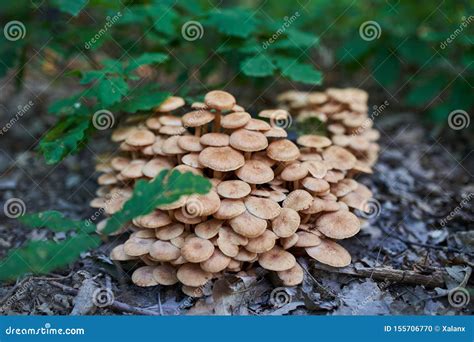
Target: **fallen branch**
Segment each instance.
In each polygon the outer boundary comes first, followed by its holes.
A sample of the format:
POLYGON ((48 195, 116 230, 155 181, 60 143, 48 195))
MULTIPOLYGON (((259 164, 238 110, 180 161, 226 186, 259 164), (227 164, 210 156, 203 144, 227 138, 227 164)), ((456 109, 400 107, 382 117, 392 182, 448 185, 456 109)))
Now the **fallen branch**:
POLYGON ((387 281, 401 284, 418 285, 422 285, 429 288, 433 288, 437 287, 444 288, 445 286, 444 276, 446 273, 442 271, 436 270, 429 274, 422 274, 418 272, 406 270, 401 270, 390 268, 386 268, 382 267, 378 268, 369 268, 371 267, 363 268, 350 266, 343 268, 335 268, 321 264, 315 264, 313 268, 330 272, 365 278, 369 278, 380 281, 387 281))

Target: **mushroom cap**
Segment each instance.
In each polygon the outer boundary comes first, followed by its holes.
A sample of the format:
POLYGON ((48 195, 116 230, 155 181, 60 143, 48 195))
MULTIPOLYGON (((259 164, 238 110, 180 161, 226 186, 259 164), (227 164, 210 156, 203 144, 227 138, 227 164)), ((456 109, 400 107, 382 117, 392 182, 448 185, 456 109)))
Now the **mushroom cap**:
POLYGON ((348 251, 338 244, 332 240, 324 239, 318 246, 310 247, 305 249, 308 255, 312 258, 324 264, 335 267, 343 267, 348 266, 351 262, 351 257, 348 251))
POLYGON ((217 193, 222 197, 232 199, 237 199, 242 198, 246 196, 251 192, 251 188, 249 184, 243 181, 239 180, 231 180, 227 181, 224 181, 217 185, 217 193))
POLYGON ((230 129, 234 129, 243 127, 250 121, 251 117, 250 113, 244 112, 235 112, 225 115, 221 120, 221 125, 223 128, 230 129))
POLYGON ((365 212, 367 208, 367 198, 363 197, 363 196, 356 192, 350 192, 349 194, 345 195, 340 198, 340 201, 346 204, 348 207, 357 209, 365 212))
POLYGON ((315 178, 324 178, 328 172, 327 167, 322 161, 319 161, 314 160, 310 161, 306 161, 303 163, 304 165, 308 170, 311 175, 315 178))
POLYGON ((187 152, 188 151, 183 150, 178 144, 178 140, 180 139, 180 136, 176 135, 170 137, 163 141, 161 148, 162 152, 168 155, 183 154, 187 152))
POLYGON ((224 91, 218 90, 213 91, 209 92, 205 95, 204 101, 206 105, 210 108, 218 110, 231 110, 236 103, 234 96, 224 91))
POLYGON ((231 219, 238 216, 246 211, 246 207, 241 199, 223 199, 217 212, 214 213, 213 216, 218 219, 226 220, 231 219))
POLYGON ((203 150, 205 148, 201 145, 200 141, 200 137, 188 135, 183 135, 185 136, 180 136, 178 140, 178 146, 182 149, 191 152, 199 152, 203 150))
POLYGON ((311 194, 304 190, 299 189, 293 191, 288 194, 286 198, 283 202, 283 207, 286 208, 291 208, 297 211, 308 209, 311 205, 313 201, 313 197, 311 194))
POLYGON ((135 285, 143 287, 155 286, 159 284, 158 283, 154 277, 153 272, 155 267, 151 266, 142 266, 135 270, 132 275, 132 281, 135 285))
POLYGON ((358 218, 352 213, 348 211, 336 211, 334 212, 326 213, 321 215, 316 221, 315 225, 318 230, 322 232, 325 236, 335 239, 343 239, 351 237, 358 233, 360 230, 360 222, 358 218))
POLYGON ((160 129, 162 125, 159 120, 159 117, 151 117, 146 120, 145 124, 147 127, 148 128, 152 130, 158 130, 160 129))
POLYGON ((338 197, 341 197, 346 195, 353 191, 355 191, 358 187, 358 182, 352 179, 347 178, 340 181, 335 184, 331 185, 330 189, 332 194, 333 194, 338 197))
POLYGON ((152 213, 138 217, 137 217, 135 221, 138 226, 144 228, 152 228, 152 229, 161 227, 166 226, 172 223, 172 222, 168 215, 160 210, 156 210, 152 212, 152 213))
POLYGON ((249 238, 253 238, 263 234, 266 229, 267 225, 267 221, 256 217, 251 214, 247 211, 238 216, 230 220, 229 223, 234 231, 239 234, 249 238))
POLYGON ((218 211, 221 203, 220 199, 218 195, 215 191, 211 190, 207 194, 201 195, 192 195, 187 198, 184 208, 186 214, 187 214, 191 217, 204 216, 208 216, 213 214, 218 211))
POLYGON ((266 269, 274 271, 283 271, 288 270, 295 266, 296 260, 294 256, 290 253, 275 245, 272 249, 259 255, 258 261, 261 266, 266 269))
POLYGON ((295 286, 302 283, 303 282, 304 274, 303 268, 297 263, 293 267, 287 270, 277 272, 277 275, 282 282, 284 286, 295 286))
POLYGON ((190 166, 194 168, 203 168, 203 166, 199 161, 199 154, 197 153, 190 153, 185 155, 181 158, 181 162, 186 165, 190 166))
POLYGON ((297 146, 289 140, 285 139, 281 139, 283 140, 278 140, 273 142, 268 146, 267 150, 267 154, 271 159, 284 162, 289 161, 296 160, 300 156, 300 152, 297 146))
POLYGON ((204 145, 218 147, 228 146, 229 144, 229 137, 227 134, 221 133, 208 133, 201 136, 200 141, 201 144, 204 145))
POLYGON ((161 113, 164 112, 169 112, 177 109, 185 105, 185 102, 183 98, 175 96, 170 96, 154 110, 161 113))
POLYGON ((125 126, 127 127, 119 127, 114 130, 112 134, 111 139, 114 142, 119 142, 124 141, 131 132, 137 128, 125 126))
POLYGON ((188 261, 193 263, 197 263, 202 262, 210 258, 214 251, 214 245, 208 240, 197 237, 193 237, 185 241, 184 245, 181 249, 181 255, 188 261))
POLYGON ((251 118, 245 126, 244 128, 248 130, 255 131, 267 131, 271 129, 272 127, 271 125, 266 122, 262 120, 251 118))
POLYGON ((132 179, 139 178, 143 176, 143 174, 142 170, 146 163, 144 160, 137 159, 130 162, 120 173, 123 177, 132 179))
POLYGON ((342 171, 336 170, 328 170, 325 176, 324 175, 324 180, 325 180, 330 183, 336 183, 341 180, 344 179, 345 175, 342 171))
POLYGON ((227 268, 231 260, 231 258, 222 253, 219 249, 215 249, 213 253, 210 258, 200 263, 201 268, 205 271, 212 273, 215 273, 220 272, 227 268))
POLYGON ((274 118, 278 118, 287 117, 290 115, 289 112, 283 109, 267 109, 259 112, 258 115, 260 117, 269 119, 274 118))
POLYGON ((292 247, 298 242, 299 236, 295 233, 290 236, 285 238, 281 238, 280 241, 281 244, 284 249, 288 249, 292 247))
POLYGON ((199 298, 203 296, 204 294, 203 288, 201 286, 197 287, 195 287, 183 285, 181 289, 184 294, 190 297, 195 298, 199 298))
POLYGON ((275 245, 276 241, 278 238, 273 232, 269 230, 265 230, 265 232, 259 236, 258 237, 249 239, 248 244, 244 247, 249 251, 255 253, 263 253, 268 251, 272 249, 275 245))
POLYGON ((357 160, 353 154, 347 150, 339 146, 331 146, 323 151, 323 160, 328 161, 332 164, 332 167, 338 170, 348 170, 352 169, 355 165, 357 160))
POLYGON ((118 156, 120 157, 115 157, 111 159, 110 164, 113 169, 117 171, 121 171, 122 170, 130 163, 130 159, 125 157, 122 157, 118 156))
POLYGON ((125 143, 131 146, 136 147, 140 147, 150 145, 154 143, 155 141, 155 135, 150 131, 146 129, 133 129, 127 136, 125 140, 125 143))
POLYGON ((212 220, 205 221, 195 226, 194 231, 197 236, 204 239, 210 239, 217 235, 224 221, 216 219, 210 219, 212 220))
POLYGON ((313 104, 320 104, 324 103, 328 101, 328 95, 322 92, 312 92, 307 95, 307 99, 308 103, 313 104))
POLYGON ((288 134, 285 129, 278 127, 272 127, 271 129, 264 132, 264 135, 268 138, 285 138, 289 135, 288 134))
POLYGON ((118 180, 117 179, 117 178, 114 174, 110 173, 106 173, 99 176, 97 181, 99 185, 107 185, 116 184, 118 180))
POLYGON ((183 134, 187 131, 186 128, 177 126, 163 126, 159 129, 159 133, 161 134, 174 136, 172 135, 179 135, 183 134))
POLYGON ((248 196, 245 200, 245 206, 249 213, 259 218, 266 220, 271 220, 275 218, 280 214, 281 208, 278 203, 274 202, 275 201, 269 199, 252 196, 248 196))
POLYGON ((150 160, 143 166, 142 171, 143 175, 148 176, 146 177, 152 178, 156 177, 160 172, 166 169, 170 169, 174 166, 168 159, 160 157, 157 157, 150 160))
POLYGON ((231 134, 230 139, 230 145, 236 149, 242 151, 249 152, 253 152, 263 150, 268 147, 268 141, 264 134, 257 131, 253 131, 245 129, 238 129, 231 134))
POLYGON ((158 266, 154 268, 153 272, 153 276, 156 282, 157 282, 162 285, 168 286, 176 284, 178 281, 178 279, 176 275, 177 271, 176 268, 170 265, 163 264, 158 266))
POLYGON ((307 214, 314 214, 319 213, 326 210, 326 201, 320 198, 316 197, 315 197, 312 202, 311 206, 310 207, 306 209, 301 211, 302 213, 307 214))
POLYGON ((215 116, 214 114, 206 110, 196 110, 190 112, 186 114, 181 118, 184 126, 187 127, 197 127, 205 125, 214 120, 215 116))
POLYGON ((177 273, 177 277, 181 283, 188 286, 197 287, 201 286, 205 284, 212 278, 212 274, 203 270, 198 264, 187 263, 183 265, 178 269, 177 273))
POLYGON ((280 213, 272 222, 272 229, 275 234, 279 237, 289 237, 294 234, 297 230, 301 222, 300 216, 299 216, 298 212, 293 209, 289 208, 282 208, 280 213))
POLYGON ((153 239, 147 239, 134 237, 130 237, 124 244, 124 248, 123 248, 125 253, 130 256, 139 256, 147 254, 150 251, 151 247, 155 240, 153 239))
POLYGON ((319 245, 321 242, 320 236, 316 233, 314 233, 310 231, 300 231, 296 233, 298 235, 298 239, 296 244, 294 245, 297 247, 311 247, 319 245))
POLYGON ((239 250, 239 246, 236 244, 234 244, 229 240, 219 236, 217 239, 217 244, 220 251, 225 255, 229 257, 234 257, 238 254, 239 250))
POLYGON ((243 155, 239 152, 228 146, 224 147, 207 147, 200 153, 199 158, 200 163, 206 167, 216 171, 226 172, 235 170, 241 167, 245 164, 245 160, 243 155))
POLYGON ((160 261, 169 261, 174 260, 180 257, 181 253, 179 248, 175 247, 171 242, 158 240, 151 245, 149 252, 150 256, 155 260, 160 261))
POLYGON ((167 126, 169 126, 182 127, 183 125, 181 118, 173 115, 163 115, 159 116, 159 121, 162 125, 167 126))
POLYGON ((235 172, 238 178, 239 178, 245 182, 252 184, 262 184, 267 183, 274 179, 274 173, 272 169, 267 165, 263 162, 258 160, 247 160, 244 165, 235 172))
POLYGON ((202 222, 204 218, 199 216, 195 217, 191 217, 183 208, 179 208, 179 209, 174 210, 173 214, 176 221, 187 224, 198 224, 202 222))
POLYGON ((252 262, 256 259, 257 255, 257 253, 251 252, 246 249, 243 247, 242 247, 239 249, 239 253, 233 259, 242 262, 252 262))
POLYGON ((306 177, 308 173, 308 169, 304 163, 294 162, 284 168, 280 175, 280 178, 286 181, 294 181, 302 179, 306 177))
POLYGON ((320 179, 309 177, 305 177, 300 183, 304 186, 303 187, 312 192, 319 193, 324 192, 330 189, 330 186, 328 182, 322 179, 320 179))
POLYGON ((120 245, 115 246, 110 253, 110 258, 111 260, 124 261, 136 259, 136 257, 128 255, 124 250, 124 244, 120 244, 120 245))
POLYGON ((184 231, 184 225, 179 223, 172 223, 172 224, 162 227, 156 230, 155 234, 157 239, 164 240, 171 240, 181 235, 184 231))
POLYGON ((307 147, 314 148, 318 149, 330 146, 332 143, 331 139, 328 138, 324 136, 316 135, 303 135, 298 137, 297 142, 299 145, 307 147))

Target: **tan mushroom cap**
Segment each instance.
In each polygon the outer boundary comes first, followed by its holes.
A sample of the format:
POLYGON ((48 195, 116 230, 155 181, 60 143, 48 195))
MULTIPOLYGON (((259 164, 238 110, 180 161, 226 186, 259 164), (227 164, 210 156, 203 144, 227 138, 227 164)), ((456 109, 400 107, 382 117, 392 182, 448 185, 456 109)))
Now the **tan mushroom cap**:
POLYGON ((320 236, 318 234, 308 231, 299 231, 296 233, 298 236, 298 240, 296 244, 294 245, 297 247, 311 247, 319 245, 321 242, 320 236))
POLYGON ((314 259, 322 263, 335 267, 343 267, 348 266, 351 262, 351 257, 347 250, 342 247, 342 246, 331 240, 325 239, 318 246, 310 247, 305 249, 308 255, 314 259))
POLYGON ((263 150, 268 147, 268 141, 264 134, 257 131, 252 131, 245 129, 238 129, 231 134, 230 139, 230 145, 236 149, 242 151, 249 152, 253 152, 263 150))
POLYGON ((186 128, 182 127, 174 126, 163 126, 159 129, 159 133, 161 134, 173 136, 174 135, 179 135, 183 134, 187 131, 186 128))
POLYGON ((187 263, 183 265, 178 269, 177 273, 177 277, 181 283, 188 286, 197 287, 201 286, 205 284, 212 278, 212 274, 203 270, 198 264, 187 263))
POLYGON ((289 116, 290 115, 287 110, 281 109, 267 109, 259 112, 258 116, 260 117, 269 119, 274 118, 285 118, 289 116))
POLYGON ((281 238, 280 241, 280 242, 282 246, 285 250, 290 248, 294 246, 297 242, 299 238, 299 236, 295 233, 290 236, 285 238, 281 238))
POLYGON ((163 141, 161 148, 162 152, 168 155, 183 154, 187 152, 188 151, 183 150, 178 144, 178 140, 180 139, 180 136, 176 135, 170 137, 163 141))
POLYGON ((204 296, 204 290, 201 286, 197 287, 195 287, 183 285, 181 289, 184 294, 190 297, 195 298, 200 298, 204 296))
POLYGON ((275 218, 272 222, 272 229, 275 234, 279 237, 289 237, 294 234, 297 230, 301 222, 300 216, 299 216, 298 212, 293 209, 289 208, 282 208, 279 216, 275 218))
POLYGON ((110 173, 106 173, 99 176, 97 181, 99 185, 110 185, 115 184, 118 182, 117 178, 114 174, 110 173))
POLYGON ((241 111, 243 112, 236 112, 228 114, 223 117, 221 121, 221 125, 223 128, 230 129, 235 129, 243 127, 250 121, 251 117, 250 113, 245 112, 241 111))
POLYGON ((199 237, 205 239, 210 239, 217 235, 224 221, 216 219, 210 219, 212 220, 205 221, 197 225, 194 230, 195 234, 199 237))
POLYGON ((112 134, 111 139, 114 142, 120 142, 125 140, 129 134, 135 130, 135 128, 133 127, 120 127, 116 129, 115 129, 112 134))
POLYGON ((167 286, 173 285, 177 283, 178 279, 176 275, 177 271, 175 267, 174 267, 170 265, 163 264, 165 265, 160 265, 154 268, 153 272, 153 276, 154 278, 159 284, 167 286))
POLYGON ((199 156, 199 160, 204 166, 216 171, 226 172, 235 170, 241 167, 245 164, 245 160, 243 155, 229 146, 224 147, 207 147, 201 152, 199 156))
POLYGON ((247 208, 248 212, 257 217, 266 220, 271 220, 275 218, 280 215, 281 209, 278 203, 274 202, 275 201, 269 199, 256 197, 254 196, 250 196, 244 199, 246 209, 247 208))
POLYGON ((139 178, 143 176, 143 174, 142 170, 146 163, 144 160, 132 160, 119 174, 126 178, 130 178, 132 179, 139 178))
POLYGON ((328 182, 322 179, 320 179, 309 177, 305 177, 300 183, 304 186, 303 187, 312 192, 319 193, 324 192, 330 189, 330 186, 328 182))
POLYGON ((310 207, 306 209, 301 211, 302 213, 307 214, 314 214, 319 213, 326 210, 326 205, 327 201, 317 197, 315 197, 310 207))
POLYGON ((239 253, 233 259, 241 262, 253 262, 257 257, 257 253, 251 252, 246 249, 243 247, 242 246, 239 250, 239 253))
POLYGON ((258 160, 247 160, 244 165, 235 172, 238 178, 250 184, 262 184, 267 183, 274 179, 274 173, 272 169, 267 165, 263 162, 258 160))
POLYGON ((287 132, 283 128, 277 127, 272 127, 271 129, 264 132, 264 135, 268 138, 285 138, 288 136, 287 132))
POLYGON ((248 244, 244 247, 249 251, 255 253, 263 253, 268 251, 272 249, 275 245, 276 241, 278 238, 273 232, 269 230, 265 230, 265 232, 259 236, 258 237, 249 239, 248 244))
POLYGON ((228 146, 229 144, 229 139, 230 141, 229 135, 222 133, 208 133, 201 136, 200 141, 201 144, 204 145, 218 147, 228 146))
POLYGON ((146 177, 152 178, 156 177, 160 172, 166 169, 170 169, 174 166, 168 159, 164 158, 157 157, 150 160, 143 166, 142 171, 143 175, 148 176, 146 177))
POLYGON ((132 281, 135 285, 143 287, 155 286, 159 284, 158 283, 154 277, 153 273, 155 268, 154 266, 142 266, 135 270, 132 275, 132 281))
POLYGON ((159 117, 159 122, 164 126, 169 126, 182 127, 183 125, 181 118, 173 115, 162 115, 160 116, 159 117))
POLYGON ((117 171, 121 171, 122 170, 130 163, 130 159, 125 157, 115 157, 111 159, 110 164, 113 169, 117 171))
POLYGON ((335 196, 340 197, 344 196, 351 192, 356 190, 358 186, 358 182, 352 179, 344 179, 335 184, 331 185, 331 191, 335 196))
POLYGON ((308 169, 304 163, 300 163, 296 162, 285 167, 280 175, 280 178, 286 181, 296 181, 302 179, 306 177, 308 173, 308 169))
POLYGON ((215 218, 225 220, 231 219, 238 216, 246 211, 246 207, 241 199, 224 199, 221 200, 219 209, 213 215, 215 218))
POLYGON ((293 267, 287 270, 277 272, 277 274, 279 278, 282 282, 284 286, 295 286, 302 283, 303 281, 304 275, 304 271, 302 267, 297 263, 293 267))
POLYGON ((323 159, 332 163, 333 168, 340 170, 348 170, 352 169, 355 165, 357 160, 355 156, 350 152, 342 147, 336 146, 331 146, 323 151, 323 159))
POLYGON ((188 261, 193 263, 197 263, 202 262, 210 258, 214 251, 214 245, 208 240, 197 237, 193 237, 185 241, 184 245, 181 249, 181 255, 188 261))
POLYGON ((134 147, 140 147, 150 145, 154 143, 155 141, 155 135, 150 131, 146 129, 135 129, 126 136, 125 143, 127 144, 134 147))
POLYGON ((250 185, 243 181, 239 180, 231 180, 227 181, 224 181, 217 185, 217 193, 222 197, 230 199, 237 199, 242 198, 248 195, 251 191, 250 185))
POLYGON ((215 191, 211 190, 207 194, 201 195, 192 195, 187 198, 185 205, 185 211, 188 215, 192 217, 201 216, 208 216, 214 214, 219 208, 221 203, 220 199, 218 195, 215 191))
POLYGON ((238 254, 239 250, 239 246, 236 244, 234 244, 229 240, 219 236, 217 239, 217 244, 220 251, 225 255, 229 257, 234 257, 238 254))
POLYGON ((303 135, 299 137, 298 136, 297 142, 299 145, 307 147, 314 148, 318 149, 330 146, 332 143, 331 139, 328 138, 324 136, 314 135, 303 135))
POLYGON ((325 180, 330 183, 336 183, 341 180, 344 179, 345 175, 342 171, 336 170, 328 170, 325 176, 324 175, 324 180, 325 180))
POLYGON ((168 98, 155 109, 156 111, 161 113, 164 112, 169 112, 177 109, 185 105, 185 100, 180 97, 175 96, 171 96, 168 98))
POLYGON ((210 108, 220 110, 231 110, 236 103, 234 96, 224 91, 218 90, 213 91, 209 92, 205 95, 204 101, 206 105, 210 108))
POLYGON ((174 219, 179 222, 186 224, 198 224, 202 222, 204 218, 199 216, 195 217, 191 217, 186 211, 186 210, 181 207, 173 211, 174 219))
POLYGON ((295 266, 296 260, 294 256, 290 253, 282 249, 281 247, 275 246, 269 251, 263 253, 259 255, 259 259, 258 261, 261 266, 266 269, 274 271, 283 271, 288 270, 295 266))
POLYGON ((193 111, 186 114, 181 118, 184 126, 187 127, 197 127, 205 125, 209 123, 214 120, 215 116, 214 114, 208 111, 204 110, 195 110, 197 111, 193 111))
POLYGON ((124 251, 127 255, 132 256, 139 256, 147 254, 150 251, 151 247, 155 240, 151 239, 147 239, 132 237, 127 240, 124 245, 124 251))
POLYGON ((201 268, 205 271, 212 273, 215 273, 220 272, 227 268, 231 260, 231 258, 222 253, 219 249, 215 249, 213 253, 210 258, 200 263, 201 268))
POLYGON ((186 136, 180 136, 178 140, 178 144, 181 149, 191 152, 199 152, 203 150, 205 148, 201 145, 200 141, 200 137, 196 136, 184 135, 186 136))
POLYGON ((253 238, 263 234, 266 229, 267 225, 267 221, 256 217, 251 214, 247 211, 240 215, 230 220, 229 223, 234 231, 239 234, 249 238, 253 238))
POLYGON ((158 130, 160 129, 162 125, 159 120, 159 117, 151 117, 146 120, 145 124, 149 129, 154 130, 158 130))
POLYGON ((324 178, 326 175, 328 171, 327 166, 321 161, 311 160, 313 161, 306 161, 303 163, 304 165, 308 170, 311 175, 315 178, 324 178))
POLYGON ((190 153, 185 155, 181 158, 181 162, 186 165, 199 169, 204 167, 199 161, 199 154, 197 153, 190 153))
POLYGON ((124 261, 132 260, 136 259, 136 257, 128 255, 124 250, 124 244, 120 244, 120 245, 115 246, 110 253, 110 258, 111 260, 124 261))
POLYGON ((163 240, 171 240, 181 235, 184 231, 184 225, 179 223, 172 223, 172 224, 156 229, 156 233, 155 234, 158 239, 163 240))
POLYGON ((267 131, 271 129, 272 127, 271 125, 266 122, 262 120, 251 118, 245 126, 244 128, 248 130, 255 131, 267 131))
POLYGON ((180 249, 174 246, 171 242, 158 240, 151 245, 149 253, 151 257, 155 260, 160 261, 171 261, 176 259, 181 256, 180 249))
POLYGON ((283 162, 296 160, 300 156, 300 152, 297 146, 289 140, 285 139, 281 139, 283 140, 278 140, 273 142, 268 146, 267 150, 267 154, 271 159, 279 161, 283 161, 283 162))
POLYGON ((172 222, 168 215, 158 210, 156 210, 152 212, 152 213, 138 217, 134 222, 139 226, 143 228, 152 228, 152 229, 161 227, 166 226, 172 223, 172 222))
POLYGON ((311 194, 304 190, 299 189, 293 191, 288 194, 286 198, 283 202, 283 207, 286 208, 291 208, 297 211, 308 209, 311 205, 313 201, 313 197, 311 194))

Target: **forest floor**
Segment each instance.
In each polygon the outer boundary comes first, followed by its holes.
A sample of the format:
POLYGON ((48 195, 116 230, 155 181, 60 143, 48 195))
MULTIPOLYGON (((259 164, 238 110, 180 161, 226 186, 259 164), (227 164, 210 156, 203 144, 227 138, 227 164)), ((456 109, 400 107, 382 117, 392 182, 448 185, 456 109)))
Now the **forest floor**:
MULTIPOLYGON (((342 242, 353 256, 353 264, 343 269, 334 269, 300 258, 299 262, 306 269, 303 285, 290 288, 281 288, 263 269, 254 276, 228 275, 215 283, 213 289, 203 288, 206 297, 198 300, 184 296, 177 286, 167 287, 138 288, 129 281, 133 265, 118 267, 109 260, 108 253, 117 242, 114 237, 97 250, 82 255, 81 260, 57 273, 35 277, 26 277, 14 283, 0 284, 0 314, 21 314, 58 315, 79 314, 133 314, 166 315, 186 314, 295 315, 323 314, 346 315, 452 315, 473 313, 471 269, 474 265, 474 207, 472 203, 474 188, 474 156, 472 143, 464 132, 446 129, 442 132, 435 132, 422 125, 413 113, 394 113, 387 110, 375 123, 381 134, 381 154, 373 174, 360 180, 372 190, 382 210, 367 222, 357 236, 342 242)), ((30 213, 45 210, 58 210, 72 218, 85 219, 95 212, 89 205, 97 187, 94 166, 96 157, 110 148, 107 138, 108 132, 103 132, 82 152, 55 166, 48 166, 33 152, 37 139, 50 123, 30 112, 12 127, 0 144, 0 204, 13 197, 21 199, 30 213)), ((9 249, 19 247, 28 240, 38 240, 47 237, 58 240, 65 238, 64 233, 54 233, 39 229, 29 229, 0 213, 0 257, 4 257, 9 249)), ((9 100, 1 105, 8 112, 17 107, 18 99, 9 100)), ((6 122, 7 117, 0 117, 0 124, 6 122)), ((41 112, 44 108, 33 108, 33 112, 41 112)))

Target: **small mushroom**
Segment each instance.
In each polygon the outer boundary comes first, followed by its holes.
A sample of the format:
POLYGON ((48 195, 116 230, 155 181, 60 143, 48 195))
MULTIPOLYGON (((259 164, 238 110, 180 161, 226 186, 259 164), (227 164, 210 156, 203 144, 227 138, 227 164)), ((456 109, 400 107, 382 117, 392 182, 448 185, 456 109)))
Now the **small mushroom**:
POLYGON ((294 256, 290 253, 286 251, 279 247, 275 246, 270 250, 259 255, 259 259, 258 261, 261 266, 266 269, 274 271, 283 271, 288 270, 295 266, 296 260, 294 256))
POLYGON ((311 247, 305 249, 308 255, 314 259, 324 264, 334 267, 344 267, 349 265, 351 261, 351 257, 349 253, 341 246, 335 242, 327 239, 323 239, 319 245, 311 247))
POLYGON ((211 273, 205 271, 197 264, 188 263, 183 265, 178 269, 177 273, 177 277, 181 283, 188 286, 197 287, 202 286, 208 282, 212 277, 211 273))
POLYGON ((181 249, 181 253, 184 258, 188 261, 194 263, 199 263, 204 261, 210 258, 214 251, 214 247, 212 243, 208 240, 197 237, 194 237, 187 240, 184 245, 181 249))

